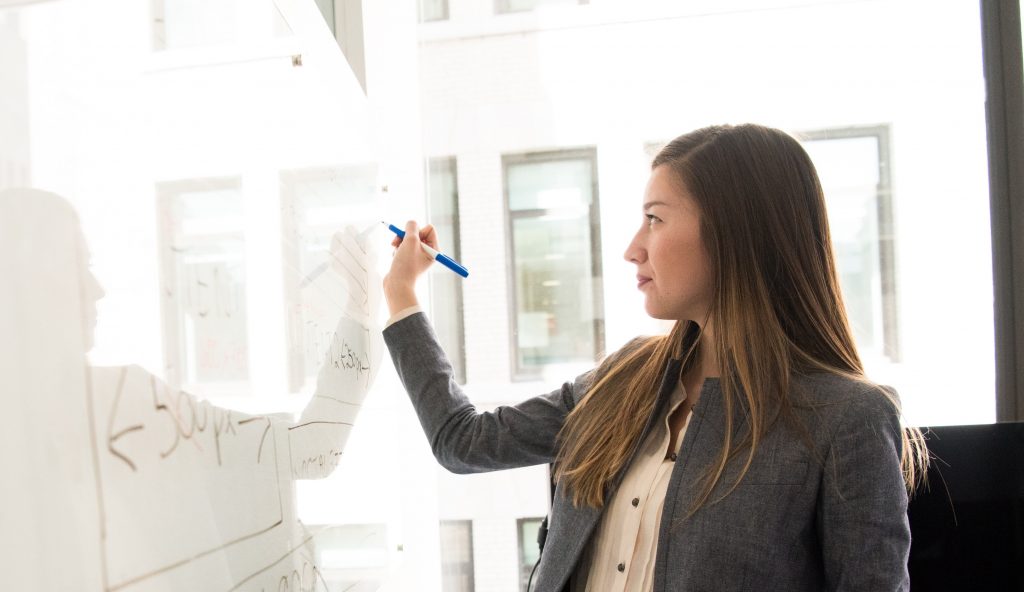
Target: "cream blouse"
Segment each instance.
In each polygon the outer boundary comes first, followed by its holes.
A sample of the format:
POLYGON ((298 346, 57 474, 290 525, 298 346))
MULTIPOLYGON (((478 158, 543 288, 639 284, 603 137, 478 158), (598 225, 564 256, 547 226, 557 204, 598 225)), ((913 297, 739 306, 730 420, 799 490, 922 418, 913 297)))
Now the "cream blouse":
POLYGON ((645 592, 652 589, 658 537, 664 502, 675 459, 689 423, 688 415, 676 441, 675 449, 667 459, 665 453, 671 440, 669 417, 686 400, 685 389, 678 383, 672 395, 670 407, 659 426, 651 431, 613 498, 609 501, 597 530, 583 554, 574 579, 573 592, 645 592))

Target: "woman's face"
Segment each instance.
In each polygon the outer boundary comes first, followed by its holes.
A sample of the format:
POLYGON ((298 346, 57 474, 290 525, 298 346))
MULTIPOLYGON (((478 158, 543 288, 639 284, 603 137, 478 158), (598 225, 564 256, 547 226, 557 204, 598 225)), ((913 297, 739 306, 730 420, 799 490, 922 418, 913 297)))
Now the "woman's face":
POLYGON ((692 320, 703 326, 710 306, 712 293, 712 276, 708 259, 700 234, 700 211, 695 201, 670 169, 663 165, 653 169, 644 194, 642 206, 643 222, 624 254, 626 260, 637 266, 638 289, 645 295, 645 310, 654 318, 672 320, 692 320))

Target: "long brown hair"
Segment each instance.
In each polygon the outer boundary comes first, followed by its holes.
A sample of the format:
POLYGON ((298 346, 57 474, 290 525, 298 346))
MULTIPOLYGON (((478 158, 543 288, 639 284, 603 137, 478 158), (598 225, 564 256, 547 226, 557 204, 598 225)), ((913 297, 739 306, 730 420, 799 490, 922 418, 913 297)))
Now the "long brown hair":
MULTIPOLYGON (((652 169, 665 166, 696 201, 700 210, 700 231, 714 279, 712 302, 708 315, 715 329, 707 340, 693 321, 678 321, 667 336, 647 338, 601 364, 586 395, 569 416, 559 436, 560 448, 555 467, 556 479, 567 482, 574 504, 602 507, 609 482, 622 470, 655 406, 659 385, 669 360, 682 358, 684 374, 706 354, 719 361, 721 390, 726 420, 725 438, 716 463, 707 469, 705 482, 691 513, 707 502, 730 461, 744 453, 746 463, 725 496, 735 488, 749 469, 758 446, 776 417, 794 417, 790 391, 791 375, 827 372, 867 382, 847 318, 836 271, 822 188, 811 160, 797 141, 779 130, 749 125, 708 127, 680 136, 665 146, 653 160, 652 169), (734 412, 741 404, 749 427, 737 442, 733 435, 734 412)), ((927 463, 923 437, 917 429, 904 430, 901 463, 908 490, 913 491, 927 463)), ((898 406, 898 402, 880 387, 875 391, 898 406)))

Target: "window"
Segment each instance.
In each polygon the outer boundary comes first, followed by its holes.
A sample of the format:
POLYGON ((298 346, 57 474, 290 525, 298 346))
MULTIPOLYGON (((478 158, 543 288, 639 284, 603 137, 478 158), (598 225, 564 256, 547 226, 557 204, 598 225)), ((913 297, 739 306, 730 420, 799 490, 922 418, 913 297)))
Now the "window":
POLYGON ((318 581, 314 578, 304 579, 301 586, 296 586, 297 580, 288 581, 294 588, 285 587, 280 589, 320 589, 321 584, 328 590, 345 590, 349 592, 372 592, 377 591, 388 576, 387 528, 385 524, 347 524, 341 525, 310 526, 315 553, 318 581))
POLYGON ((603 348, 603 313, 601 284, 600 235, 596 172, 596 152, 590 149, 504 157, 504 168, 511 281, 513 352, 513 370, 516 377, 537 376, 544 366, 592 363, 603 348))
POLYGON ((317 7, 320 11, 332 35, 337 35, 336 29, 335 0, 314 0, 317 7))
MULTIPOLYGON (((273 39, 291 36, 293 32, 283 17, 274 0, 150 0, 152 44, 152 49, 156 51, 207 48, 215 46, 236 46, 242 43, 259 44, 273 39)), ((332 30, 334 25, 332 0, 316 0, 332 30)))
POLYGON ((345 283, 337 274, 323 273, 329 265, 328 256, 332 234, 343 230, 346 224, 360 224, 359 232, 373 224, 376 190, 376 166, 368 165, 284 172, 281 176, 281 203, 283 272, 287 318, 287 329, 289 390, 296 393, 315 377, 335 331, 339 304, 354 294, 356 288, 345 283))
MULTIPOLYGON (((817 129, 808 144, 827 184, 844 284, 869 378, 897 388, 910 426, 994 422, 996 396, 1014 405, 998 411, 1000 419, 1020 419, 1024 349, 1013 319, 1024 318, 1019 238, 1021 107, 1019 19, 999 17, 1019 0, 928 4, 925 11, 899 2, 814 2, 722 3, 501 0, 481 3, 421 0, 422 21, 447 13, 453 23, 415 26, 415 6, 370 13, 380 35, 362 35, 361 0, 332 0, 337 44, 313 2, 258 0, 146 0, 128 10, 82 10, 81 2, 0 2, 0 185, 32 184, 66 196, 78 210, 97 276, 105 286, 90 360, 98 364, 139 364, 173 383, 250 414, 301 409, 317 347, 319 286, 302 282, 320 266, 333 207, 342 208, 329 172, 371 162, 393 188, 373 220, 442 219, 438 195, 451 197, 452 233, 444 248, 458 251, 472 273, 466 282, 439 268, 428 274, 422 301, 443 341, 465 336, 462 348, 447 346, 472 402, 484 410, 549 391, 635 336, 664 330, 645 314, 624 249, 640 222, 639 204, 649 171, 642 144, 714 123, 750 121, 797 132, 817 129), (426 159, 458 155, 435 163, 438 188, 422 183, 426 159), (652 56, 702 56, 668 67, 652 56), (443 295, 445 280, 456 280, 459 296, 443 295), (377 85, 374 93, 362 92, 370 68, 377 85), (888 247, 882 220, 891 214, 893 229, 888 247)), ((387 524, 387 536, 352 530, 338 543, 327 533, 312 540, 333 589, 441 587, 440 520, 473 520, 475 588, 520 586, 522 553, 536 548, 532 535, 517 533, 517 518, 546 514, 547 476, 530 470, 434 480, 434 463, 387 356, 334 478, 299 484, 297 515, 308 525, 387 524)), ((146 535, 144 546, 112 546, 119 562, 174 551, 176 540, 146 535)), ((169 572, 154 587, 189 588, 169 572)), ((67 434, 70 448, 88 450, 88 438, 67 434)), ((389 235, 376 237, 386 272, 389 235)), ((15 351, 28 336, 13 333, 3 345, 15 351)), ((66 330, 53 347, 75 346, 66 330)), ((100 525, 93 512, 74 523, 100 525)))
POLYGON ((517 520, 518 547, 519 561, 519 591, 528 592, 528 585, 531 574, 540 556, 540 551, 538 542, 538 534, 543 518, 525 518, 517 520))
POLYGON ((885 358, 890 362, 900 362, 892 196, 887 126, 869 128, 851 128, 808 132, 799 134, 819 173, 825 196, 834 251, 848 315, 860 353, 863 357, 885 358))
POLYGON ((236 0, 152 0, 154 49, 160 50, 229 43, 236 39, 236 27, 238 18, 236 14, 236 0))
POLYGON ((417 5, 419 13, 419 19, 420 23, 448 20, 449 16, 448 0, 419 0, 417 5))
POLYGON ((472 520, 454 520, 452 521, 441 521, 439 526, 442 569, 442 580, 441 591, 446 592, 472 592, 474 588, 474 574, 472 520))
MULTIPOLYGON (((431 316, 440 342, 452 363, 457 381, 462 385, 466 382, 464 329, 462 299, 462 278, 452 273, 430 274, 431 316)), ((454 158, 437 158, 428 160, 427 197, 430 221, 445 244, 440 245, 442 251, 457 261, 461 260, 456 162, 454 158)))
POLYGON ((238 179, 210 179, 159 184, 158 188, 165 362, 170 384, 178 387, 203 383, 236 383, 248 380, 249 364, 244 229, 245 225, 241 185, 238 179))
POLYGON ((525 12, 530 11, 542 6, 561 5, 587 4, 588 0, 495 0, 495 12, 500 14, 502 13, 525 12))

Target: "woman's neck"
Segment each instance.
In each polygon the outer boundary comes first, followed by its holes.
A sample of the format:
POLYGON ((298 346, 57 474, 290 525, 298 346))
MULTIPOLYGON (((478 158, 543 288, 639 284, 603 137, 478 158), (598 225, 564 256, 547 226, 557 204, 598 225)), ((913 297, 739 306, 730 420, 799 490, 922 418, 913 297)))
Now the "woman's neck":
POLYGON ((692 373, 697 374, 702 382, 705 377, 720 377, 720 367, 717 354, 717 348, 714 347, 714 329, 713 324, 709 319, 700 330, 700 337, 695 354, 696 356, 696 363, 692 365, 690 369, 687 373, 692 373))

